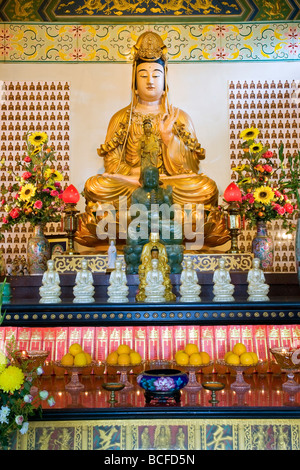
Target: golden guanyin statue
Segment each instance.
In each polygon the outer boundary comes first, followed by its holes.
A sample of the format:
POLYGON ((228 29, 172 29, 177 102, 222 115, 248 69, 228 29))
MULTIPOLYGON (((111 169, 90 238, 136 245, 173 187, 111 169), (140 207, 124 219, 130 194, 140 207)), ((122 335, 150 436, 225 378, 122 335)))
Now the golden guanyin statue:
POLYGON ((205 246, 220 246, 230 239, 229 233, 226 229, 224 221, 216 207, 218 202, 218 190, 215 182, 203 173, 199 173, 199 162, 205 158, 205 151, 198 142, 191 119, 184 111, 169 104, 168 95, 167 60, 167 49, 161 37, 156 33, 149 31, 141 35, 133 48, 132 95, 131 103, 119 111, 112 117, 108 127, 105 143, 98 150, 98 155, 104 159, 105 172, 91 177, 85 182, 84 193, 86 201, 86 211, 81 216, 80 230, 76 233, 76 241, 85 246, 100 246, 100 241, 96 236, 97 217, 96 212, 99 205, 106 203, 112 204, 118 212, 119 197, 126 196, 129 203, 132 192, 141 185, 140 178, 143 158, 147 158, 159 168, 161 185, 173 187, 173 202, 182 206, 188 203, 204 205, 206 212, 206 223, 204 229, 205 246))

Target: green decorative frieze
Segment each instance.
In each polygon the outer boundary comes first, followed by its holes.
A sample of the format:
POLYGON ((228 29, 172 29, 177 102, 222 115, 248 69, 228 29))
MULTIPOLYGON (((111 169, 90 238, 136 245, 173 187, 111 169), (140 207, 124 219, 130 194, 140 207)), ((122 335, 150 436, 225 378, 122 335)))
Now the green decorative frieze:
POLYGON ((218 61, 265 61, 300 60, 300 22, 294 22, 236 23, 184 24, 146 24, 142 25, 134 24, 123 25, 109 24, 72 24, 46 23, 2 23, 0 30, 0 62, 39 62, 70 63, 103 62, 132 63, 131 49, 142 32, 150 29, 160 34, 168 48, 169 63, 177 63, 186 62, 190 63, 218 61))

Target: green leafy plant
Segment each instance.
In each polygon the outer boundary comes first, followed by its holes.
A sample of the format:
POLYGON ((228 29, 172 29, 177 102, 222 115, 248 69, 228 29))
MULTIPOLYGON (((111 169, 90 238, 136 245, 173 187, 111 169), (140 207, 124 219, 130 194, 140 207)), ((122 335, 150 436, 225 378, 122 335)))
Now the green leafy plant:
POLYGON ((289 176, 287 176, 286 170, 286 166, 284 163, 284 147, 282 143, 279 148, 279 157, 281 164, 281 171, 282 173, 280 177, 279 182, 280 186, 285 190, 285 194, 289 196, 294 196, 297 202, 298 212, 300 208, 300 195, 299 191, 300 187, 300 150, 296 156, 288 156, 289 176))

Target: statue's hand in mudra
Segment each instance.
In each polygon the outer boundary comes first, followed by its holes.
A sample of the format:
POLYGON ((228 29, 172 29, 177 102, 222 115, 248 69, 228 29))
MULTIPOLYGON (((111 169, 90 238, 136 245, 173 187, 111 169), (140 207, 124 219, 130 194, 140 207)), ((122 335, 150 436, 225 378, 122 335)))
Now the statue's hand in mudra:
POLYGON ((167 146, 171 140, 173 133, 173 127, 178 117, 179 111, 178 109, 174 109, 171 105, 170 108, 169 113, 166 113, 160 123, 159 129, 163 143, 167 146))

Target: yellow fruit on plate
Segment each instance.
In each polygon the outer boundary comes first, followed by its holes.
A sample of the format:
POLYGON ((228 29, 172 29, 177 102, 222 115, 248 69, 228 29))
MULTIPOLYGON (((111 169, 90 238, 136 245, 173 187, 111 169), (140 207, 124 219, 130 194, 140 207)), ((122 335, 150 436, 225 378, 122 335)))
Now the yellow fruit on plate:
POLYGON ((121 365, 130 365, 130 355, 125 353, 123 353, 118 355, 118 364, 121 365))
POLYGON ((130 354, 130 348, 129 346, 125 344, 121 344, 117 349, 117 353, 120 355, 123 354, 130 354))
POLYGON ((246 346, 242 343, 236 343, 233 348, 232 351, 233 353, 238 355, 239 356, 244 353, 247 352, 246 346))
POLYGON ((194 353, 189 356, 189 364, 192 365, 196 365, 196 366, 204 364, 203 363, 202 358, 200 353, 194 353))
POLYGON ((226 364, 235 365, 240 365, 240 358, 237 354, 233 353, 229 355, 226 361, 228 363, 226 364))
POLYGON ((73 343, 69 348, 69 353, 70 353, 74 356, 78 355, 77 354, 82 352, 82 348, 80 344, 76 343, 73 343))
POLYGON ((178 350, 175 354, 174 359, 176 360, 178 354, 182 353, 183 352, 185 351, 183 350, 178 350))
POLYGON ((106 360, 108 364, 112 364, 113 365, 118 363, 118 353, 115 351, 114 351, 109 354, 108 355, 106 360))
POLYGON ((61 360, 61 364, 64 366, 73 366, 74 362, 74 356, 70 353, 68 353, 64 355, 61 360))
POLYGON ((86 360, 87 364, 88 365, 92 363, 92 358, 90 354, 86 352, 84 352, 85 356, 86 356, 86 360))
POLYGON ((190 343, 188 344, 187 344, 184 350, 186 354, 188 354, 190 357, 193 353, 197 353, 199 352, 198 347, 196 344, 190 343))
POLYGON ((142 359, 140 354, 139 353, 134 351, 135 352, 131 352, 129 356, 130 356, 130 362, 132 365, 136 365, 141 363, 142 359))
POLYGON ((251 355, 253 359, 253 364, 255 365, 257 364, 259 359, 258 358, 257 354, 254 352, 250 352, 251 355))
POLYGON ((233 354, 233 352, 231 351, 229 351, 225 354, 224 359, 226 363, 228 358, 229 356, 229 355, 233 354))
POLYGON ((253 365, 253 358, 251 354, 251 353, 246 352, 242 354, 241 353, 240 360, 241 365, 249 366, 247 365, 253 365))
POLYGON ((210 357, 208 353, 204 351, 201 351, 200 353, 202 361, 203 366, 204 365, 209 364, 210 361, 210 357))
POLYGON ((189 363, 189 356, 186 352, 182 351, 180 351, 176 356, 176 363, 179 365, 188 365, 189 363))
POLYGON ((84 352, 83 352, 76 354, 76 356, 74 358, 74 366, 82 367, 87 365, 86 357, 84 352))

